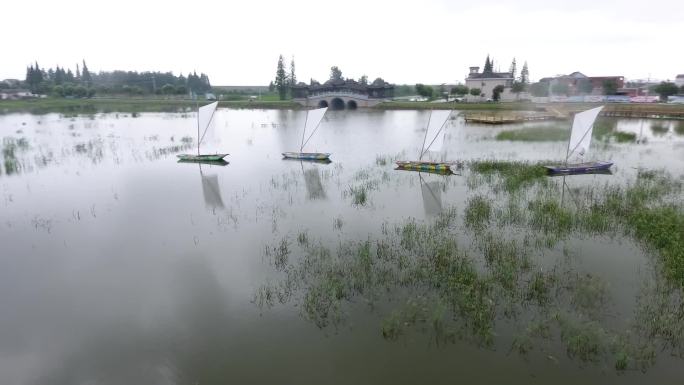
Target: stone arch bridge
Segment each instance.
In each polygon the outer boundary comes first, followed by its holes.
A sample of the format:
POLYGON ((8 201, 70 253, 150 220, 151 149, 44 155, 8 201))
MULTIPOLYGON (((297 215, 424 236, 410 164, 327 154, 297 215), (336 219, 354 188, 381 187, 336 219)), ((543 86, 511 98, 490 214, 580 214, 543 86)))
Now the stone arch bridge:
POLYGON ((327 107, 333 110, 355 109, 361 107, 372 107, 386 100, 384 99, 370 98, 366 95, 354 93, 334 92, 328 92, 309 96, 306 98, 295 98, 294 101, 304 106, 318 108, 327 107))

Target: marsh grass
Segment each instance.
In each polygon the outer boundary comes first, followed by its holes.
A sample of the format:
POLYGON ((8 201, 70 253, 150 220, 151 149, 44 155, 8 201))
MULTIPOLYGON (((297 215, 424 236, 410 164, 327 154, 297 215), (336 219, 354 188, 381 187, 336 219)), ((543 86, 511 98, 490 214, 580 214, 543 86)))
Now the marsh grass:
POLYGON ((550 127, 527 127, 515 130, 507 130, 499 132, 494 138, 498 141, 519 141, 534 142, 557 141, 567 141, 569 138, 569 130, 552 126, 550 127))
POLYGON ((631 143, 636 142, 637 135, 634 133, 621 131, 617 131, 612 134, 612 136, 616 142, 621 143, 631 143))
POLYGON ((669 125, 665 123, 659 122, 655 121, 657 122, 653 122, 650 126, 650 128, 653 134, 657 136, 661 136, 667 134, 669 131, 669 125))
MULTIPOLYGON (((370 312, 378 312, 381 336, 391 342, 411 337, 413 333, 427 334, 436 343, 467 342, 496 349, 500 322, 515 336, 510 349, 522 355, 539 353, 551 356, 545 349, 559 345, 567 358, 583 363, 613 367, 617 370, 646 370, 655 363, 656 353, 664 342, 671 353, 684 354, 683 265, 681 182, 662 172, 642 170, 628 185, 592 186, 565 191, 568 201, 560 201, 561 187, 557 180, 544 179, 538 165, 500 162, 484 162, 471 164, 473 172, 489 175, 481 187, 510 192, 502 205, 481 192, 468 199, 461 222, 457 208, 449 207, 434 220, 424 222, 413 219, 383 224, 377 237, 370 235, 365 241, 341 240, 331 247, 314 240, 300 241, 302 232, 287 259, 278 256, 278 247, 273 247, 269 257, 284 277, 283 281, 255 292, 255 303, 267 307, 276 302, 297 301, 304 317, 320 328, 340 327, 347 322, 347 309, 353 303, 366 304, 370 312), (603 236, 625 235, 638 241, 655 256, 659 277, 666 277, 639 302, 635 318, 628 326, 615 326, 612 321, 610 284, 597 275, 573 271, 571 252, 564 246, 562 256, 554 265, 541 268, 537 257, 548 249, 559 255, 558 242, 574 237, 603 236), (460 232, 466 232, 473 244, 459 245, 456 241, 460 232)), ((374 178, 361 172, 357 177, 362 184, 374 178)))
POLYGON ((470 168, 474 173, 482 175, 493 181, 495 177, 498 183, 494 184, 495 191, 501 189, 507 192, 514 192, 524 187, 539 183, 544 185, 547 181, 547 170, 539 163, 518 162, 490 160, 483 160, 470 163, 470 168))

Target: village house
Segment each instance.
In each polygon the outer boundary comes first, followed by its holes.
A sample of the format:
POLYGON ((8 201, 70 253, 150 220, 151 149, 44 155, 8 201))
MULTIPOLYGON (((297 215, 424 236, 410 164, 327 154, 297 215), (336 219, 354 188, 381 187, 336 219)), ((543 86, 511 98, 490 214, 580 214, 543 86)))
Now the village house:
POLYGON ((638 91, 624 89, 624 76, 599 76, 591 77, 577 71, 567 75, 559 75, 555 77, 550 77, 539 79, 543 83, 550 83, 551 88, 558 84, 567 85, 567 96, 573 96, 583 94, 600 95, 604 95, 604 83, 609 81, 616 83, 617 93, 632 96, 636 96, 638 94, 630 95, 638 91))
POLYGON ((475 66, 470 68, 470 72, 465 80, 465 85, 470 89, 476 88, 481 90, 480 96, 466 95, 466 100, 471 101, 488 100, 492 98, 494 88, 500 85, 505 87, 500 100, 505 101, 515 100, 517 96, 511 92, 511 87, 515 79, 514 78, 512 73, 508 72, 495 72, 489 68, 486 67, 483 72, 479 72, 480 67, 475 66))

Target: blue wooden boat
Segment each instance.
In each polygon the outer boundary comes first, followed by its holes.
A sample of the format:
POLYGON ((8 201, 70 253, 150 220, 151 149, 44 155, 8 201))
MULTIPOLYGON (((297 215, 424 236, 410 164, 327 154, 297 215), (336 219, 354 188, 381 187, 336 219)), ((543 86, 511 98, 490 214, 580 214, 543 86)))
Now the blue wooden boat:
POLYGON ((574 117, 564 165, 550 165, 544 166, 551 175, 566 175, 590 173, 595 173, 609 170, 613 163, 608 161, 597 161, 569 164, 568 160, 571 156, 582 157, 588 152, 590 147, 594 122, 603 108, 603 106, 577 113, 574 117))
POLYGON ((551 174, 557 174, 570 175, 575 174, 594 173, 598 173, 608 171, 610 174, 610 168, 613 164, 612 162, 602 161, 598 161, 596 162, 588 162, 576 164, 558 165, 550 165, 544 166, 549 172, 551 174))
POLYGON ((283 157, 287 159, 291 159, 311 161, 329 161, 330 153, 318 153, 296 152, 282 152, 283 157))

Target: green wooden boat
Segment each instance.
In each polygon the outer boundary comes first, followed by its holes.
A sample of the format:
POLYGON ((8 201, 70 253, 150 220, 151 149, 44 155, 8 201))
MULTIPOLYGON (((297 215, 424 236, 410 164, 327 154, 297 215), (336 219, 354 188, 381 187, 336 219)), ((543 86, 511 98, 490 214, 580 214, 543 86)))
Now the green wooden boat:
POLYGON ((199 155, 185 154, 181 154, 177 155, 178 159, 185 162, 217 162, 224 161, 224 158, 230 154, 205 154, 199 155))

